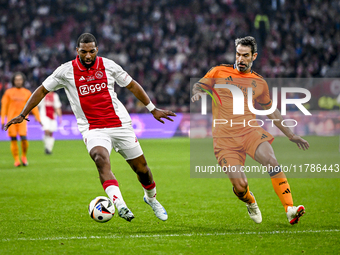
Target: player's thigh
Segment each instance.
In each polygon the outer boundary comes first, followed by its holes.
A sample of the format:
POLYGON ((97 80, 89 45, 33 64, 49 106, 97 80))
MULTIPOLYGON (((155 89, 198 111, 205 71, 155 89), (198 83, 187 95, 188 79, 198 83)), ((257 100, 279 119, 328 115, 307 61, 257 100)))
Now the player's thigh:
POLYGON ((132 127, 124 127, 115 130, 115 133, 112 133, 113 146, 116 152, 117 152, 122 155, 125 160, 132 160, 138 158, 143 155, 143 152, 139 142, 134 132, 132 127))
POLYGON ((27 136, 27 123, 25 122, 23 122, 19 124, 18 128, 18 132, 20 136, 27 136))
POLYGON ((276 159, 274 151, 270 143, 266 141, 266 142, 261 143, 257 148, 255 154, 255 160, 261 164, 265 166, 277 166, 278 164, 277 160, 276 159))
POLYGON ((103 130, 97 129, 93 129, 95 130, 90 130, 84 133, 83 136, 83 140, 85 144, 89 154, 91 155, 91 152, 96 147, 101 147, 105 148, 109 156, 112 150, 112 143, 111 138, 109 134, 103 130))
POLYGON ((18 124, 14 124, 10 126, 7 131, 8 132, 8 136, 11 137, 17 137, 17 136, 19 132, 19 128, 18 124))
POLYGON ((242 137, 238 137, 236 138, 214 138, 214 150, 216 158, 219 164, 223 170, 228 176, 234 188, 239 192, 243 191, 247 186, 248 184, 246 176, 243 170, 244 165, 246 157, 246 152, 242 148, 242 137))

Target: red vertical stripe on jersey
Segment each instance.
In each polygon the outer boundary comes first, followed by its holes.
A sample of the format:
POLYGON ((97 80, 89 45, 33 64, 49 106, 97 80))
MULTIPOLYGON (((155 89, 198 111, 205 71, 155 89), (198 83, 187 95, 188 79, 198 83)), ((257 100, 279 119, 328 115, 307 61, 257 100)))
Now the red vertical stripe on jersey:
POLYGON ((54 97, 53 93, 55 92, 52 92, 48 93, 45 97, 45 106, 46 116, 51 119, 53 120, 54 118, 54 97))
POLYGON ((78 58, 72 61, 74 73, 75 85, 76 85, 81 107, 89 123, 89 129, 121 127, 121 122, 115 111, 107 85, 108 83, 104 65, 101 57, 97 57, 95 65, 96 69, 91 68, 86 70, 81 64, 78 58))

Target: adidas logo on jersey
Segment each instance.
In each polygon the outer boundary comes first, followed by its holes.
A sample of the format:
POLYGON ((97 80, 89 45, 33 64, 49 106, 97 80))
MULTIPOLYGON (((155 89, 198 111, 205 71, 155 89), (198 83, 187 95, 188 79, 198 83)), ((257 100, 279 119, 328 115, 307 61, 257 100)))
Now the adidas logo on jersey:
POLYGON ((78 80, 81 81, 85 80, 85 78, 83 76, 78 80))
POLYGON ((226 78, 226 80, 231 81, 233 81, 232 76, 228 76, 230 77, 226 78))

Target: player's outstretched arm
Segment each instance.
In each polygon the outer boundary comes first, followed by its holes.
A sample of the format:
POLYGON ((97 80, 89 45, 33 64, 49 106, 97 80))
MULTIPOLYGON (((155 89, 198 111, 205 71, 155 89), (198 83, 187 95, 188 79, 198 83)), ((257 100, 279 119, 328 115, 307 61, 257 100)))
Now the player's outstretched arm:
POLYGON ((164 121, 161 119, 164 118, 170 121, 174 121, 168 116, 176 116, 176 114, 172 112, 173 111, 159 109, 153 106, 150 99, 142 87, 136 81, 132 80, 129 85, 125 87, 130 90, 135 96, 135 97, 143 103, 149 110, 153 115, 155 119, 159 121, 164 124, 164 121), (150 102, 153 108, 154 109, 149 109, 150 104, 150 102))
MULTIPOLYGON (((301 149, 305 150, 309 148, 309 144, 306 140, 295 134, 292 131, 289 127, 286 127, 282 125, 283 118, 281 114, 277 108, 272 114, 266 116, 271 119, 272 119, 274 124, 289 138, 289 140, 297 144, 298 148, 301 149)), ((268 108, 264 107, 262 108, 266 109, 268 108)))
POLYGON ((33 108, 37 106, 39 103, 46 95, 49 91, 47 90, 41 85, 35 90, 29 99, 24 107, 24 108, 19 116, 16 117, 9 121, 5 126, 5 130, 6 130, 13 124, 21 123, 33 108))

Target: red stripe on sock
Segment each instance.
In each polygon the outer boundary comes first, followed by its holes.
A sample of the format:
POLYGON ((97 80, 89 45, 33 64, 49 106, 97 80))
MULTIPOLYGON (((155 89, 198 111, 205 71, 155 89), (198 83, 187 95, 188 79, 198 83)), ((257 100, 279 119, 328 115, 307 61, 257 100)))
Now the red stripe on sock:
POLYGON ((103 185, 104 190, 106 190, 106 188, 112 185, 119 187, 118 182, 117 180, 108 180, 104 182, 103 185))
POLYGON ((153 183, 148 185, 143 185, 142 183, 143 188, 147 190, 153 190, 151 189, 155 188, 156 185, 154 181, 153 183))

